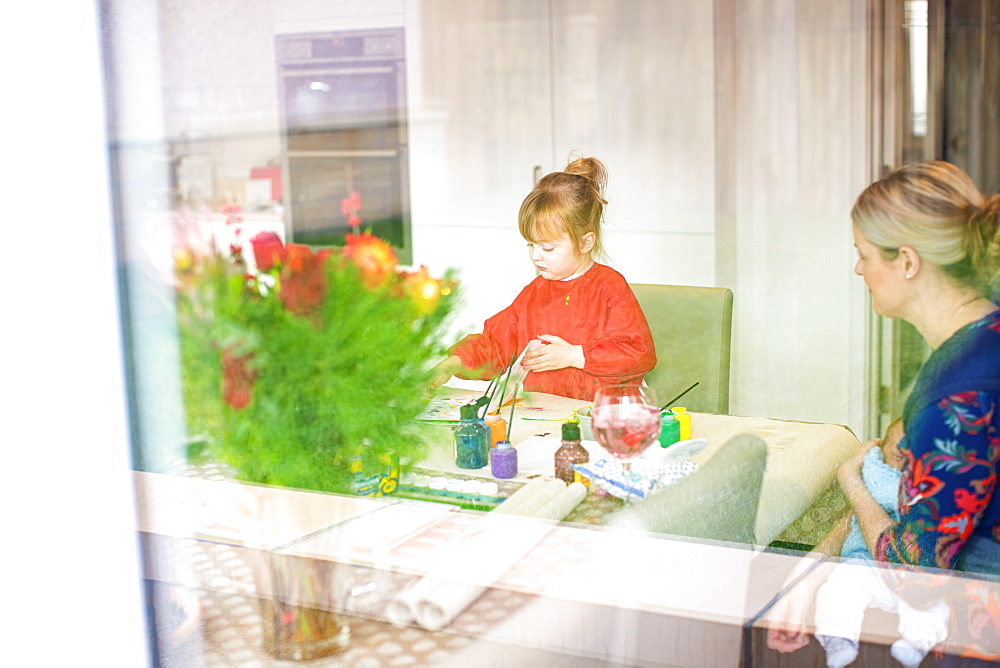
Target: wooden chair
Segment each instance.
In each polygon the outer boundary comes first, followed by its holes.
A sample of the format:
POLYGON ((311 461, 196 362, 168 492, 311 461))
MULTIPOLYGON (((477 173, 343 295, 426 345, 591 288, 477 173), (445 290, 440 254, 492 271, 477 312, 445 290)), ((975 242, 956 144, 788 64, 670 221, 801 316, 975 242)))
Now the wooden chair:
POLYGON ((632 289, 644 312, 652 333, 658 361, 656 367, 646 375, 646 383, 653 388, 660 402, 666 402, 697 381, 699 385, 677 403, 690 411, 723 414, 728 414, 733 300, 733 292, 726 288, 695 287, 651 284, 631 284, 632 289))

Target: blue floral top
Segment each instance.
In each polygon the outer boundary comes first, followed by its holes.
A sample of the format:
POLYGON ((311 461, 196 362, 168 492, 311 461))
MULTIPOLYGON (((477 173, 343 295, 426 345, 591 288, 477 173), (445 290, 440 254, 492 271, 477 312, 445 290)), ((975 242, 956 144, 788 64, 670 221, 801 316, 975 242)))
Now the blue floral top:
POLYGON ((932 354, 921 370, 905 408, 903 417, 906 436, 899 446, 905 460, 900 490, 899 522, 880 536, 875 557, 882 561, 951 569, 970 537, 978 536, 1000 543, 1000 495, 996 494, 1000 449, 1000 311, 961 329, 932 354))

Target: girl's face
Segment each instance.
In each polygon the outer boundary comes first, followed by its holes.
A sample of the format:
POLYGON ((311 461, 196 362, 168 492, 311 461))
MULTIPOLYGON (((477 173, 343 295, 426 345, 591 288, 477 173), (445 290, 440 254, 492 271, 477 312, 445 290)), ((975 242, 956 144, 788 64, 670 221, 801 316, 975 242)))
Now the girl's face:
POLYGON ((578 249, 568 234, 564 233, 561 237, 554 240, 538 240, 527 244, 530 258, 542 277, 551 280, 564 280, 588 268, 592 262, 590 255, 590 250, 593 246, 593 234, 589 233, 581 240, 581 244, 578 249))
POLYGON ((901 293, 905 279, 904 271, 901 267, 902 254, 891 260, 886 260, 879 249, 865 238, 856 225, 853 225, 853 232, 858 259, 854 269, 855 273, 863 278, 871 294, 873 309, 878 314, 889 317, 898 317, 901 304, 901 293))

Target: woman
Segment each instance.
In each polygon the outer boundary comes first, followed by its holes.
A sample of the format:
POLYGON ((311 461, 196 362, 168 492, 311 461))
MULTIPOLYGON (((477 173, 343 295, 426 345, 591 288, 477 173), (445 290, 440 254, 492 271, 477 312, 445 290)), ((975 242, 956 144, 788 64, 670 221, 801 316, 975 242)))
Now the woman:
MULTIPOLYGON (((1000 494, 996 494, 1000 438, 1000 311, 996 303, 1000 263, 1000 195, 985 199, 967 175, 955 166, 938 160, 909 164, 865 188, 852 209, 854 239, 859 258, 854 271, 865 279, 877 314, 906 320, 918 330, 932 350, 905 405, 903 418, 906 437, 899 447, 905 459, 899 502, 899 521, 894 521, 865 488, 860 473, 865 454, 877 441, 868 444, 839 470, 838 477, 855 515, 868 548, 877 561, 1000 574, 1000 494)), ((807 643, 803 624, 770 632, 769 646, 789 652, 807 643)), ((821 545, 830 554, 840 553, 835 539, 821 545)), ((788 601, 784 618, 797 619, 791 608, 802 603, 788 601)))
MULTIPOLYGON (((905 447, 900 448, 907 461, 900 499, 901 514, 898 525, 874 502, 860 481, 860 455, 843 466, 838 476, 857 516, 868 548, 877 560, 939 568, 974 567, 977 553, 995 550, 1000 539, 1000 497, 995 493, 1000 445, 998 399, 1000 395, 1000 310, 993 300, 1000 260, 1000 196, 986 201, 964 171, 944 162, 928 161, 908 165, 866 188, 851 211, 859 259, 854 271, 866 280, 876 313, 906 320, 918 330, 932 349, 904 408, 905 447)), ((999 558, 977 565, 1000 569, 999 558)))

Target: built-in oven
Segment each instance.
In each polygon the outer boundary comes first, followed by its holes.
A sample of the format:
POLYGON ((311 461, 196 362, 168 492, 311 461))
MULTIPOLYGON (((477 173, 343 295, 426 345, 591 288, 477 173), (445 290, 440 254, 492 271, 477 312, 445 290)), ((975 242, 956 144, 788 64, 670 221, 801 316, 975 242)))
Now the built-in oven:
POLYGON ((283 172, 287 231, 293 241, 310 245, 339 246, 352 229, 341 207, 342 200, 353 192, 361 194, 361 231, 369 230, 395 247, 402 263, 411 262, 404 34, 402 28, 282 35, 275 38, 283 130, 283 172))

